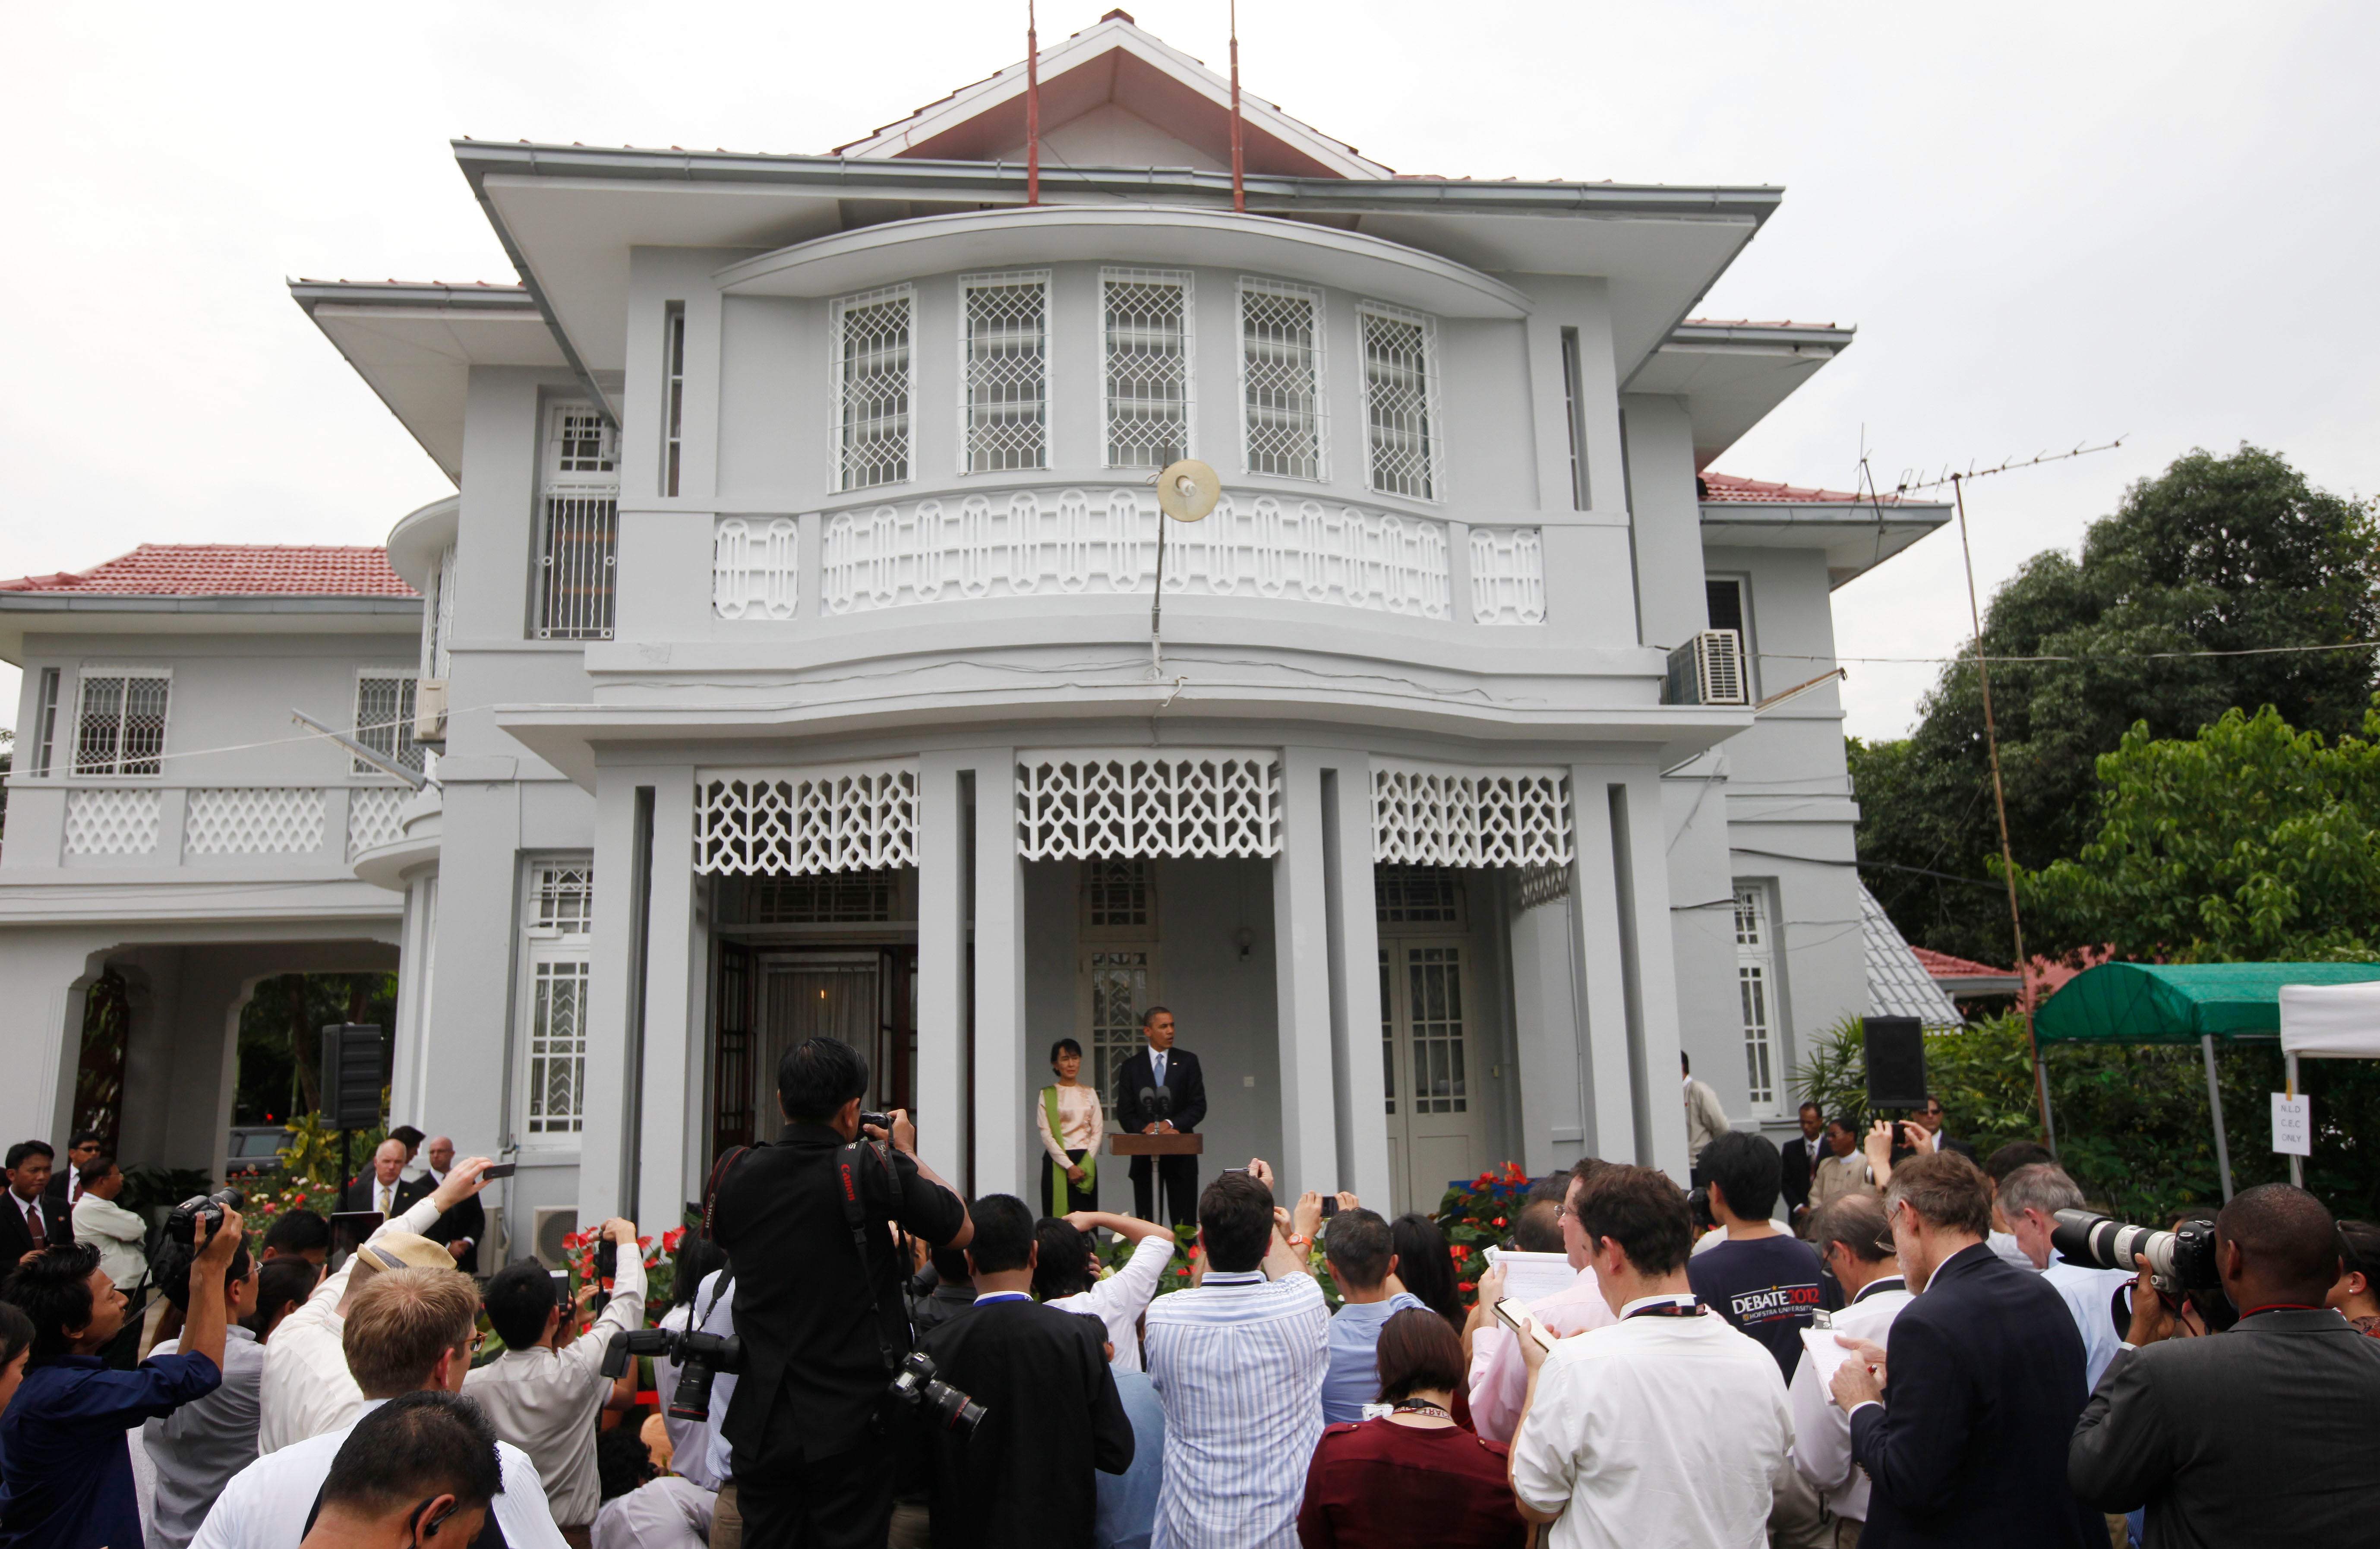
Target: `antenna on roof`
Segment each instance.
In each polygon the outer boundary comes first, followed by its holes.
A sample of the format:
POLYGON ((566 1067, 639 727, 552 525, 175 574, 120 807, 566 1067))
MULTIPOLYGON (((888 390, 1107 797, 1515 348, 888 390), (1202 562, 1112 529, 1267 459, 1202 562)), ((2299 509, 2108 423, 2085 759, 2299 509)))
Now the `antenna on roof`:
POLYGON ((1230 51, 1231 140, 1233 209, 1235 213, 1245 213, 1243 124, 1239 76, 1239 55, 1236 32, 1236 0, 1230 0, 1230 51))
POLYGON ((1027 154, 1027 206, 1038 205, 1039 148, 1039 107, 1038 83, 1038 41, 1034 0, 1028 0, 1028 29, 1027 89, 1026 96, 1027 154))

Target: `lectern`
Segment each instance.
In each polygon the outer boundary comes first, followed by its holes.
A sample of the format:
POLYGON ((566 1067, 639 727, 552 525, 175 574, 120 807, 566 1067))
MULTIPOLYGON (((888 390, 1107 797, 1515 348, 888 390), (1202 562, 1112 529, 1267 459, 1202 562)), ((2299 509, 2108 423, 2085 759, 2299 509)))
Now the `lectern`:
POLYGON ((1203 1153, 1203 1136, 1196 1133, 1177 1133, 1150 1134, 1111 1134, 1109 1142, 1111 1153, 1123 1156, 1141 1156, 1196 1155, 1203 1153))

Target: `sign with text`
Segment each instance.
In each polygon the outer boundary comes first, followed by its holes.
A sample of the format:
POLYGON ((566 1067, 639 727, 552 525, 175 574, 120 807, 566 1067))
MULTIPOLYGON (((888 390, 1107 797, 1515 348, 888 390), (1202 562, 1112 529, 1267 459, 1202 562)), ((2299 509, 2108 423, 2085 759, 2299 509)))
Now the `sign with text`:
POLYGON ((2276 1153, 2311 1156, 2311 1096, 2302 1093, 2293 1098, 2282 1093, 2272 1093, 2272 1098, 2273 1150, 2276 1153))

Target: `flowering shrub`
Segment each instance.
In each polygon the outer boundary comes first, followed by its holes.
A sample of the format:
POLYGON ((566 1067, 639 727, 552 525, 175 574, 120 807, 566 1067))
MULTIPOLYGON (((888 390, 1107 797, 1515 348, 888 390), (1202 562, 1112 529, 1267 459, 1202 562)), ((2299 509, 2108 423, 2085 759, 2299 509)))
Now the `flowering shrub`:
MULTIPOLYGON (((658 1240, 649 1235, 637 1239, 647 1277, 646 1311, 647 1327, 658 1324, 660 1305, 671 1298, 674 1268, 674 1255, 687 1230, 682 1226, 665 1231, 658 1240)), ((565 1265, 569 1274, 569 1291, 575 1308, 570 1323, 575 1332, 582 1332, 593 1320, 592 1310, 577 1302, 578 1294, 590 1284, 597 1284, 596 1262, 601 1235, 595 1228, 567 1234, 563 1240, 565 1265)), ((614 1287, 611 1278, 600 1278, 598 1288, 608 1293, 614 1287)))
POLYGON ((1481 1173, 1467 1189, 1451 1189, 1444 1195, 1437 1218, 1449 1241, 1457 1275, 1457 1289, 1467 1301, 1475 1295, 1477 1277, 1485 1269, 1484 1250, 1509 1240, 1509 1223, 1535 1181, 1515 1163, 1509 1161, 1481 1173))

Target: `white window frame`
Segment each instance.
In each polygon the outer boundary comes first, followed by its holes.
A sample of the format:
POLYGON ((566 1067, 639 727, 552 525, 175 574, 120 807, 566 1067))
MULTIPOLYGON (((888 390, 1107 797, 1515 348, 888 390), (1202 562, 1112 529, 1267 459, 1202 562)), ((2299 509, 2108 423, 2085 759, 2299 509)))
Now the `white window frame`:
MULTIPOLYGON (((1713 572, 1706 571, 1707 609, 1707 587, 1714 583, 1727 583, 1735 587, 1739 604, 1740 626, 1737 629, 1741 671, 1745 690, 1745 703, 1756 701, 1760 696, 1755 628, 1753 586, 1751 574, 1741 571, 1713 572)), ((1714 621, 1706 620, 1714 630, 1722 628, 1714 621)))
MULTIPOLYGON (((1055 348, 1050 270, 1040 270, 961 274, 957 281, 957 324, 956 329, 958 426, 956 469, 961 475, 998 475, 1047 470, 1054 465, 1050 366, 1055 348), (1040 292, 1040 444, 1038 463, 1014 468, 976 468, 973 443, 975 421, 971 292, 978 290, 1037 287, 1040 292)), ((915 351, 915 325, 913 313, 912 359, 915 351)))
POLYGON ((1365 437, 1364 474, 1366 491, 1397 498, 1438 505, 1445 503, 1445 433, 1435 318, 1429 314, 1366 299, 1357 303, 1357 351, 1361 372, 1361 406, 1365 437), (1422 356, 1422 410, 1425 427, 1422 482, 1425 487, 1421 494, 1385 488, 1375 480, 1373 388, 1366 335, 1366 317, 1419 329, 1422 356))
POLYGON ((686 307, 684 301, 670 301, 664 310, 662 393, 660 416, 662 434, 659 494, 667 498, 680 494, 683 445, 683 418, 685 400, 686 307))
POLYGON ((915 482, 917 472, 916 429, 917 422, 916 365, 918 344, 918 319, 914 285, 904 284, 836 298, 830 305, 828 348, 825 352, 830 418, 829 433, 829 491, 837 494, 915 482), (905 425, 902 440, 901 476, 866 483, 854 482, 845 435, 850 426, 844 380, 844 335, 849 314, 856 310, 897 300, 904 304, 907 316, 908 343, 903 383, 905 425))
POLYGON ((1737 1004, 1746 1061, 1748 1109, 1753 1117, 1767 1119, 1782 1116, 1786 1086, 1784 1023, 1774 888, 1767 880, 1738 878, 1732 882, 1733 906, 1730 921, 1736 937, 1737 1004), (1757 982, 1759 1019, 1745 1006, 1746 985, 1757 982), (1747 909, 1751 912, 1753 941, 1745 941, 1747 909), (1768 1083, 1764 1090, 1758 1079, 1765 1061, 1768 1083))
POLYGON ((579 1147, 588 1123, 586 1073, 588 1026, 592 996, 594 873, 590 857, 539 856, 525 863, 519 909, 521 944, 516 1011, 516 1043, 512 1122, 515 1139, 522 1151, 575 1153, 579 1147), (577 1110, 566 1128, 532 1130, 532 1079, 541 1055, 537 1046, 538 987, 556 977, 552 970, 575 968, 581 971, 568 975, 581 984, 577 1110), (544 876, 555 871, 577 871, 587 874, 585 918, 575 925, 540 924, 540 916, 544 876))
MULTIPOLYGON (((1101 409, 1099 429, 1101 466, 1111 469, 1136 469, 1145 465, 1114 461, 1111 428, 1117 400, 1112 392, 1112 348, 1108 331, 1108 293, 1111 286, 1126 285, 1174 287, 1182 298, 1182 454, 1184 459, 1196 457, 1196 279, 1194 271, 1105 266, 1099 272, 1099 311, 1101 409)), ((1151 464, 1160 470, 1165 464, 1151 464)))
POLYGON ((1240 469, 1244 476, 1327 484, 1330 480, 1330 413, 1328 404, 1329 365, 1326 334, 1326 297, 1320 288, 1244 274, 1239 278, 1234 299, 1239 392, 1240 469), (1266 294, 1305 300, 1311 304, 1313 323, 1315 472, 1312 476, 1254 470, 1249 396, 1246 299, 1250 294, 1266 294))
POLYGON ((34 711, 32 774, 37 777, 47 777, 53 774, 56 726, 64 674, 59 666, 41 668, 34 711))
POLYGON ((533 634, 538 640, 609 640, 616 634, 618 524, 620 451, 618 427, 607 420, 593 402, 574 399, 551 401, 545 407, 544 443, 540 455, 540 482, 535 527, 536 590, 533 634), (612 545, 600 563, 605 602, 600 610, 607 620, 599 625, 590 618, 557 621, 552 616, 555 594, 552 505, 554 501, 611 502, 612 545), (610 463, 608 469, 563 469, 563 427, 571 415, 590 415, 598 421, 598 461, 610 463))
MULTIPOLYGON (((404 686, 399 690, 399 705, 419 704, 419 676, 417 668, 367 665, 357 668, 351 723, 355 738, 418 774, 424 770, 424 751, 413 739, 415 718, 410 710, 403 710, 395 723, 384 729, 390 733, 388 749, 380 749, 366 733, 363 684, 369 679, 393 679, 404 686), (411 763, 406 761, 407 751, 414 755, 411 763)), ((387 772, 358 756, 351 756, 351 774, 395 779, 387 772)))
POLYGON ((171 733, 173 670, 168 666, 91 665, 78 670, 67 773, 93 778, 162 780, 163 767, 171 733), (118 706, 114 756, 109 762, 116 767, 102 770, 83 768, 82 739, 86 701, 91 679, 111 677, 160 679, 165 684, 165 708, 159 726, 157 768, 144 773, 125 773, 123 703, 118 706))

